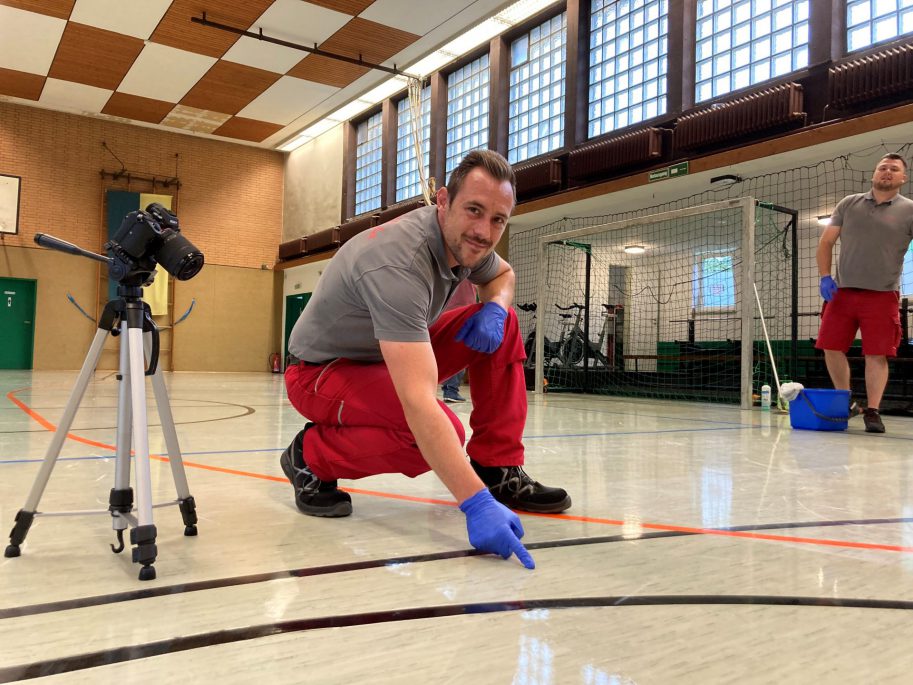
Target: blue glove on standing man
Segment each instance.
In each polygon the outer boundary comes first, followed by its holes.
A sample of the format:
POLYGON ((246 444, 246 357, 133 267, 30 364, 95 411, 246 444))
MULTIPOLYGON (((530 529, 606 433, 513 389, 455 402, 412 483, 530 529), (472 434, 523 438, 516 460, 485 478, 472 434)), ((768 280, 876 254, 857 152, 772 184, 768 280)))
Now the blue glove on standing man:
POLYGON ((508 508, 496 501, 488 489, 483 488, 460 504, 460 508, 466 516, 469 541, 476 549, 496 554, 507 560, 513 553, 528 570, 535 568, 534 560, 520 541, 524 534, 523 528, 518 516, 508 508))
POLYGON ((504 333, 504 323, 507 316, 507 311, 497 303, 491 301, 485 303, 480 310, 467 319, 456 335, 456 341, 462 342, 471 349, 489 354, 495 351, 501 344, 504 333))
POLYGON ((837 284, 829 274, 825 276, 821 277, 819 288, 820 293, 825 302, 830 302, 837 292, 838 288, 837 284))

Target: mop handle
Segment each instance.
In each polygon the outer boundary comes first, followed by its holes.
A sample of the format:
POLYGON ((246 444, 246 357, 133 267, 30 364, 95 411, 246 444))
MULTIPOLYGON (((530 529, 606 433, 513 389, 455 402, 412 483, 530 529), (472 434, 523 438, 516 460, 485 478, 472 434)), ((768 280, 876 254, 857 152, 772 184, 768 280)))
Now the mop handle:
POLYGON ((766 344, 770 358, 777 389, 777 394, 778 400, 780 393, 780 384, 774 358, 766 326, 764 315, 757 288, 755 283, 753 281, 752 285, 758 307, 766 344))

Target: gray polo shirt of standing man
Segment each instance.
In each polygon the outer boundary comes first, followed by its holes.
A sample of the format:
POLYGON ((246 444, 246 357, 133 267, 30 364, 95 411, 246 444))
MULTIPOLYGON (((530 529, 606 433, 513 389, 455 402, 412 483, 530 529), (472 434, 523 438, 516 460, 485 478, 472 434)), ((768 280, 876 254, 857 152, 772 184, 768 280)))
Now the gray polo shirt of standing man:
POLYGON ((437 219, 435 205, 413 211, 393 221, 361 233, 343 245, 327 267, 303 313, 293 328, 289 341, 289 351, 299 359, 321 363, 340 357, 358 361, 383 362, 378 339, 405 342, 430 341, 428 328, 440 315, 450 297, 464 278, 476 283, 486 283, 498 273, 501 260, 493 251, 474 269, 455 267, 452 271, 448 266, 443 238, 437 219))
POLYGON ((904 256, 913 237, 913 201, 898 194, 888 201, 878 204, 871 190, 865 193, 849 195, 839 202, 831 216, 830 225, 840 226, 840 249, 836 281, 841 288, 857 288, 880 291, 893 291, 899 289, 904 256))

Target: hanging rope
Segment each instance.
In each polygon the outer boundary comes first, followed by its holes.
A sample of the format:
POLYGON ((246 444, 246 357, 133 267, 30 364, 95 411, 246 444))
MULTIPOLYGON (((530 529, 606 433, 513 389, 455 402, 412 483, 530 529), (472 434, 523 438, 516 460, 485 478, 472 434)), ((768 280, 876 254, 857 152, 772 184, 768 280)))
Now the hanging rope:
POLYGON ((432 204, 430 187, 424 162, 424 137, 422 97, 422 80, 415 78, 410 78, 408 84, 408 95, 411 115, 410 120, 413 145, 418 167, 420 186, 426 205, 432 204))

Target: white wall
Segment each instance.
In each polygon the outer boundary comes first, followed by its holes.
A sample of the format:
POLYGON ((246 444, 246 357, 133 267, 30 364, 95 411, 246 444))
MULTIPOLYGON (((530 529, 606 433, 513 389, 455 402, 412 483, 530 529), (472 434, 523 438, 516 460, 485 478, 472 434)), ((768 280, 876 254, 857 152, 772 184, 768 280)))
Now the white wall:
POLYGON ((290 153, 286 159, 282 243, 287 241, 339 225, 342 217, 343 160, 343 126, 341 124, 290 153))

